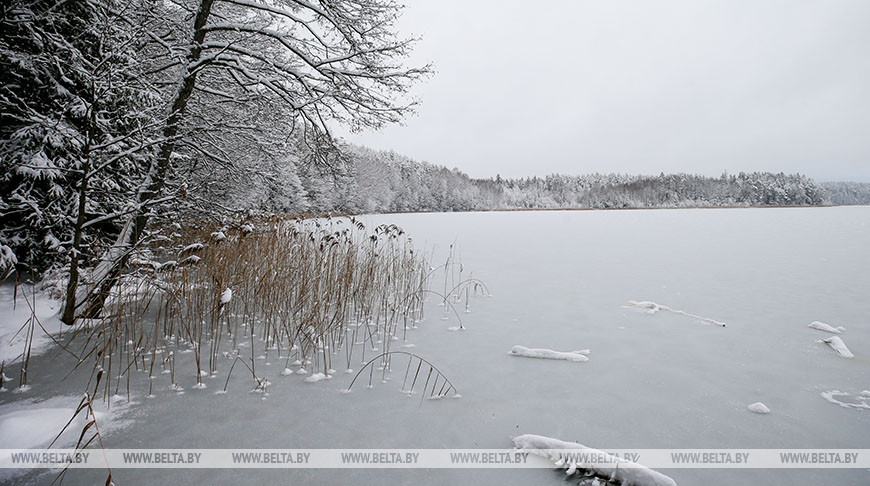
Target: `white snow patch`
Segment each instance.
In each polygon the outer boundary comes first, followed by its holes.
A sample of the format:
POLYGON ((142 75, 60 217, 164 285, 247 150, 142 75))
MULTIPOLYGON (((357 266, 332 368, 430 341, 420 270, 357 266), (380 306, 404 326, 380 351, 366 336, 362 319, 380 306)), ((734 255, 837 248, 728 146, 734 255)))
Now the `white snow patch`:
POLYGON ((747 409, 752 412, 758 414, 768 414, 772 411, 762 402, 757 402, 751 404, 747 406, 747 409))
POLYGON ((228 288, 223 291, 221 295, 220 300, 221 305, 223 305, 227 304, 231 301, 233 294, 233 293, 232 289, 228 288))
POLYGON ((189 245, 188 245, 182 249, 180 253, 182 254, 200 251, 205 247, 202 243, 194 243, 189 245))
POLYGON ((510 350, 509 354, 516 356, 558 360, 565 360, 579 362, 585 362, 589 359, 585 354, 581 354, 577 352, 562 352, 545 349, 528 348, 526 347, 517 345, 510 350))
POLYGON ((195 255, 190 255, 183 259, 179 264, 180 265, 185 265, 194 264, 198 263, 201 259, 199 256, 195 255))
POLYGON ((306 378, 305 379, 304 381, 308 383, 315 383, 328 378, 326 374, 320 373, 315 373, 310 376, 306 378))
POLYGON ((294 374, 294 372, 292 369, 288 368, 284 368, 281 372, 280 374, 283 376, 288 376, 294 374))
POLYGON ((14 287, 10 285, 3 285, 0 289, 0 362, 5 362, 7 366, 20 360, 26 351, 27 338, 32 327, 32 341, 30 351, 31 357, 43 352, 52 345, 53 339, 47 332, 58 337, 62 332, 77 329, 78 325, 70 327, 60 322, 58 312, 61 307, 60 302, 54 300, 41 292, 37 292, 34 297, 31 293, 31 289, 19 286, 17 300, 14 299, 14 287), (33 315, 28 300, 33 307, 37 322, 27 323, 33 315))
POLYGON ((814 329, 835 334, 840 334, 844 328, 836 328, 828 324, 818 321, 814 321, 808 325, 808 327, 814 329))
POLYGON ((828 344, 840 357, 847 358, 854 358, 854 354, 850 351, 844 342, 840 337, 836 336, 832 336, 818 341, 820 343, 828 344))
POLYGON ((513 440, 516 447, 527 452, 549 459, 560 467, 567 467, 569 472, 573 474, 578 467, 589 470, 602 477, 611 479, 626 485, 649 486, 676 486, 676 482, 671 478, 659 472, 638 464, 580 444, 531 434, 516 436, 513 440), (579 455, 587 455, 591 457, 604 458, 606 462, 593 464, 566 464, 566 458, 573 458, 579 455))
POLYGON ((870 410, 870 391, 862 391, 859 395, 855 396, 849 393, 836 390, 821 392, 822 397, 829 402, 845 408, 856 409, 870 410), (848 397, 849 401, 840 400, 844 399, 848 397))
POLYGON ((673 309, 667 306, 648 301, 637 301, 629 300, 627 308, 635 308, 649 314, 654 314, 660 311, 670 312, 672 313, 689 317, 708 323, 722 327, 726 327, 726 323, 712 319, 703 317, 678 310, 673 309))
MULTIPOLYGON (((37 449, 47 447, 73 417, 77 407, 81 400, 81 396, 58 396, 43 400, 20 400, 0 406, 0 436, 4 448, 17 449, 37 449)), ((114 404, 109 409, 102 401, 93 402, 97 423, 104 437, 116 430, 131 423, 121 418, 128 409, 129 405, 125 400, 114 404)), ((82 428, 94 417, 86 417, 82 411, 57 440, 52 448, 72 448, 81 434, 82 428)), ((0 483, 29 471, 22 469, 7 469, 10 465, 6 461, 10 460, 8 454, 6 459, 0 459, 0 483)))

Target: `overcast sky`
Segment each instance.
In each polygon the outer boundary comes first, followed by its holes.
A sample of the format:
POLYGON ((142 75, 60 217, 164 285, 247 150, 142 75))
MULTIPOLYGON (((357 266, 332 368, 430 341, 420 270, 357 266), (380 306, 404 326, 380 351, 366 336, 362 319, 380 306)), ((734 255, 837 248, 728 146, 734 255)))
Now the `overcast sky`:
POLYGON ((404 34, 422 35, 411 62, 435 62, 436 74, 413 90, 423 104, 404 126, 390 127, 376 133, 344 134, 348 140, 381 149, 392 149, 414 158, 460 169, 474 177, 520 177, 553 173, 625 172, 630 173, 688 172, 715 175, 756 170, 801 172, 820 180, 870 180, 870 0, 782 0, 672 1, 554 0, 543 2, 504 0, 409 0, 399 27, 404 34))

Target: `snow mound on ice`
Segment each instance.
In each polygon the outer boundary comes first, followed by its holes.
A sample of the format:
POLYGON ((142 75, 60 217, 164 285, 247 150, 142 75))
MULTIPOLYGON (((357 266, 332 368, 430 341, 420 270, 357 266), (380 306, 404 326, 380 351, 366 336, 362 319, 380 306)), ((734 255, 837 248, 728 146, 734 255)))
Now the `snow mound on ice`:
POLYGON ((818 341, 820 343, 828 344, 840 357, 847 358, 854 358, 854 354, 850 351, 844 342, 840 337, 836 336, 832 336, 818 341))
POLYGON ((564 360, 578 362, 583 362, 588 361, 589 358, 584 353, 576 352, 562 352, 545 349, 541 349, 529 348, 517 345, 510 350, 509 354, 516 356, 558 360, 564 360))
POLYGON ((771 411, 766 405, 761 402, 757 402, 751 404, 747 406, 747 409, 752 412, 758 414, 769 414, 771 411))
POLYGON ((625 485, 650 486, 676 486, 676 482, 670 477, 641 465, 580 444, 531 434, 526 434, 513 438, 515 447, 536 455, 552 460, 557 466, 567 468, 570 475, 579 468, 586 469, 603 478, 608 478, 625 485), (605 463, 588 464, 580 464, 567 462, 577 455, 583 455, 599 458, 604 458, 605 463))
POLYGON ((654 302, 646 301, 637 301, 629 300, 627 308, 634 308, 643 311, 648 314, 654 314, 660 311, 668 312, 689 317, 711 324, 722 327, 726 327, 726 323, 712 319, 688 313, 684 311, 673 309, 667 306, 661 305, 654 302))
POLYGON ((808 327, 814 329, 835 334, 839 334, 846 329, 841 327, 836 328, 825 323, 818 321, 814 321, 808 325, 808 327))
POLYGON ((315 383, 324 380, 328 378, 326 374, 320 373, 315 373, 310 376, 304 379, 305 382, 311 383, 315 383))

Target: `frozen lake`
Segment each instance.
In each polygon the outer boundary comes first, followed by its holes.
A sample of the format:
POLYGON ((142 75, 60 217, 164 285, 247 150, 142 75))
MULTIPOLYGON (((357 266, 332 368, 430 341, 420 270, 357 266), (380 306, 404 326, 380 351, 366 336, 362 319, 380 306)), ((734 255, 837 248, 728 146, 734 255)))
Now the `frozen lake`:
MULTIPOLYGON (((825 400, 821 394, 835 389, 855 395, 870 388, 870 206, 796 209, 722 209, 512 212, 378 215, 361 218, 370 226, 390 222, 403 227, 420 249, 435 249, 434 266, 444 262, 448 246, 455 241, 465 270, 486 283, 494 297, 472 299, 471 313, 462 315, 466 332, 447 332, 456 320, 443 321, 435 298, 430 302, 428 319, 409 335, 415 352, 436 364, 457 387, 463 399, 422 403, 403 397, 394 381, 340 395, 352 376, 341 373, 331 380, 310 385, 297 376, 280 377, 281 364, 275 362, 269 399, 250 394, 241 374, 233 377, 228 395, 215 395, 226 375, 216 377, 208 389, 177 395, 158 385, 156 399, 145 399, 141 388, 125 416, 132 424, 107 436, 107 447, 274 448, 510 448, 513 435, 539 434, 600 448, 870 448, 870 410, 843 407, 825 400), (565 351, 590 348, 589 362, 529 359, 507 355, 514 345, 565 351), (813 320, 847 328, 841 336, 856 357, 845 360, 817 341, 830 335, 807 327, 813 320), (625 306, 629 300, 648 301, 728 324, 725 328, 672 312, 649 314, 625 306), (752 414, 746 405, 761 401, 773 411, 768 415, 752 414)), ((233 484, 254 479, 289 482, 444 484, 474 481, 479 484, 563 484, 563 473, 546 470, 370 470, 262 471, 228 470, 117 470, 118 484, 171 481, 207 484, 233 484)), ((681 484, 869 484, 870 470, 783 470, 671 469, 663 471, 681 484)), ((38 360, 33 369, 34 390, 29 395, 0 394, 0 404, 16 399, 79 393, 82 383, 66 379, 61 358, 38 360)), ((73 472, 69 484, 102 478, 99 472, 73 472)))

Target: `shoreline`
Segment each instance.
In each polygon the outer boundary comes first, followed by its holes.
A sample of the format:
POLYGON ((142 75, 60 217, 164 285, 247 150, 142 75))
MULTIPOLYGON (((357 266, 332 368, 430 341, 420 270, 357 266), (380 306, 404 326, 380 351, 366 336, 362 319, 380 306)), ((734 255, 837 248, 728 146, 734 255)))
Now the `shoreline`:
POLYGON ((693 210, 716 209, 801 209, 847 207, 870 207, 862 204, 863 205, 778 205, 744 206, 733 205, 723 206, 677 206, 643 207, 607 208, 569 207, 545 208, 504 208, 451 211, 419 210, 397 211, 385 211, 361 213, 319 213, 295 214, 276 214, 277 217, 283 217, 307 219, 333 217, 354 217, 376 215, 421 214, 454 214, 484 212, 514 212, 555 211, 625 211, 638 210, 642 211, 659 210, 693 210))

